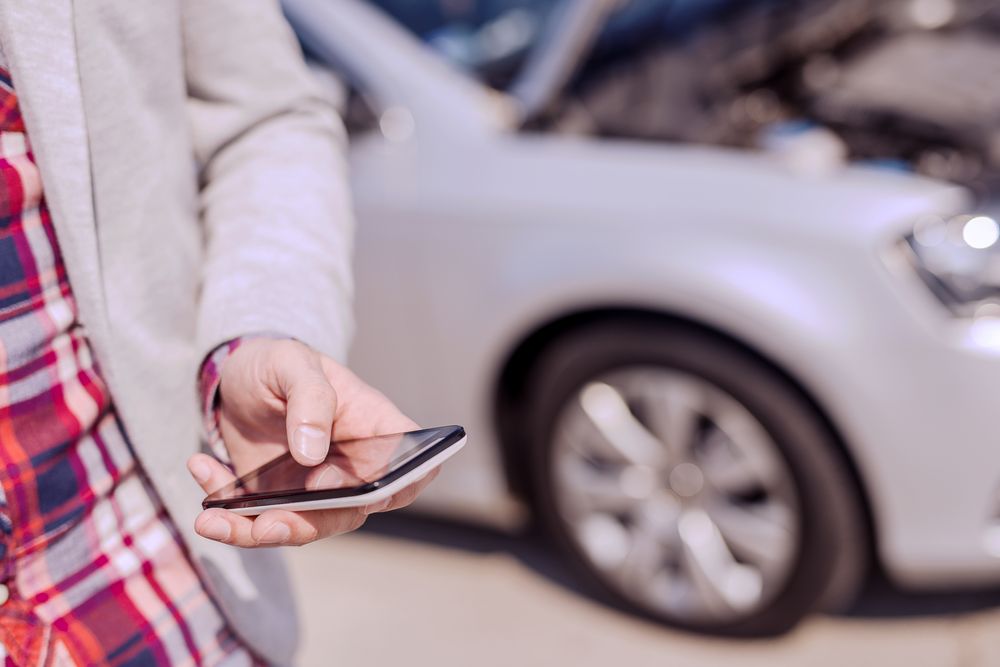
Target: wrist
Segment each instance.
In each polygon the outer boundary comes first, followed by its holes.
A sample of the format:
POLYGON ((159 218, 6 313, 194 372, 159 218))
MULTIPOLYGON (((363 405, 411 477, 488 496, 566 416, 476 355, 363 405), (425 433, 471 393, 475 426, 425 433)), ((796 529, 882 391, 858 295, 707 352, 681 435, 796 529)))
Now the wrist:
POLYGON ((260 339, 286 340, 290 338, 282 334, 263 332, 244 335, 225 342, 216 347, 202 362, 198 375, 198 386, 203 428, 203 437, 211 453, 223 462, 230 463, 230 456, 223 439, 220 426, 221 390, 224 363, 236 350, 247 342, 260 339))

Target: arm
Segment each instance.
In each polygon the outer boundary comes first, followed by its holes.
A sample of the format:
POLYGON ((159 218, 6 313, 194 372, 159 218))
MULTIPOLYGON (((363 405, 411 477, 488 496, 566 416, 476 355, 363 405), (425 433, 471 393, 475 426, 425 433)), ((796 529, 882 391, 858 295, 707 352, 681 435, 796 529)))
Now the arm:
MULTIPOLYGON (((218 386, 218 429, 237 474, 249 471, 288 449, 303 465, 316 465, 325 459, 332 434, 343 439, 409 430, 416 426, 381 395, 333 360, 345 358, 350 317, 352 223, 343 157, 344 133, 338 118, 316 92, 293 37, 274 0, 181 0, 190 121, 202 187, 200 204, 207 248, 199 314, 198 341, 203 358, 221 349, 212 386, 218 386), (285 339, 256 337, 231 350, 219 347, 234 339, 260 332, 276 332, 285 339)), ((405 507, 432 478, 433 474, 376 507, 296 513, 271 509, 253 519, 214 509, 202 512, 194 526, 201 536, 239 546, 300 544, 358 527, 369 512, 405 507)), ((215 458, 199 453, 187 462, 191 473, 208 493, 233 480, 233 473, 215 458)))
POLYGON ((203 357, 224 342, 251 332, 272 331, 288 335, 334 358, 344 360, 350 329, 352 219, 344 158, 345 137, 340 120, 315 89, 294 38, 274 0, 182 0, 190 121, 202 187, 200 204, 207 251, 199 315, 198 344, 203 357))

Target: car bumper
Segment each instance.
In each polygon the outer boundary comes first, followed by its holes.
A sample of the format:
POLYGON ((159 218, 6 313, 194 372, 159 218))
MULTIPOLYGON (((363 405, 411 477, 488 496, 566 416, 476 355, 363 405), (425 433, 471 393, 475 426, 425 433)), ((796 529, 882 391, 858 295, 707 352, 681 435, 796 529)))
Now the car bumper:
POLYGON ((905 267, 891 267, 884 279, 885 291, 873 290, 858 295, 864 313, 878 313, 869 327, 859 326, 848 344, 832 350, 825 362, 827 383, 823 392, 831 398, 832 412, 858 467, 871 506, 879 555, 889 575, 900 584, 920 588, 1000 582, 1000 323, 958 321, 950 318, 905 267))

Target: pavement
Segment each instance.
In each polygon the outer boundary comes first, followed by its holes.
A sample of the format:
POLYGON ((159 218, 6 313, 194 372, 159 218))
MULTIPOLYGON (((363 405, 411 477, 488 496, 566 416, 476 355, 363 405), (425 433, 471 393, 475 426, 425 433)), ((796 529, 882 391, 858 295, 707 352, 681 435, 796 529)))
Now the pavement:
POLYGON ((686 667, 861 667, 881 665, 915 667, 1000 667, 1000 591, 917 594, 900 592, 876 577, 854 609, 842 616, 813 616, 787 635, 776 639, 741 641, 706 638, 675 631, 613 609, 592 598, 539 538, 507 536, 476 528, 427 520, 411 516, 374 516, 363 530, 288 552, 304 618, 305 640, 299 663, 306 667, 398 666, 415 667, 653 666, 686 667))

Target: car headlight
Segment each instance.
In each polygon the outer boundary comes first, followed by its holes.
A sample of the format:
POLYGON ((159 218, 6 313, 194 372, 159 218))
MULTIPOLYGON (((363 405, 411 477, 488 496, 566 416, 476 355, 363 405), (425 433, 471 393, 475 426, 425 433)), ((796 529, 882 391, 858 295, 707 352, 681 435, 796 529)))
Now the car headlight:
POLYGON ((997 317, 1000 313, 1000 225, 995 218, 987 215, 963 215, 947 219, 931 217, 921 220, 905 238, 904 243, 916 272, 943 304, 959 317, 997 317))

